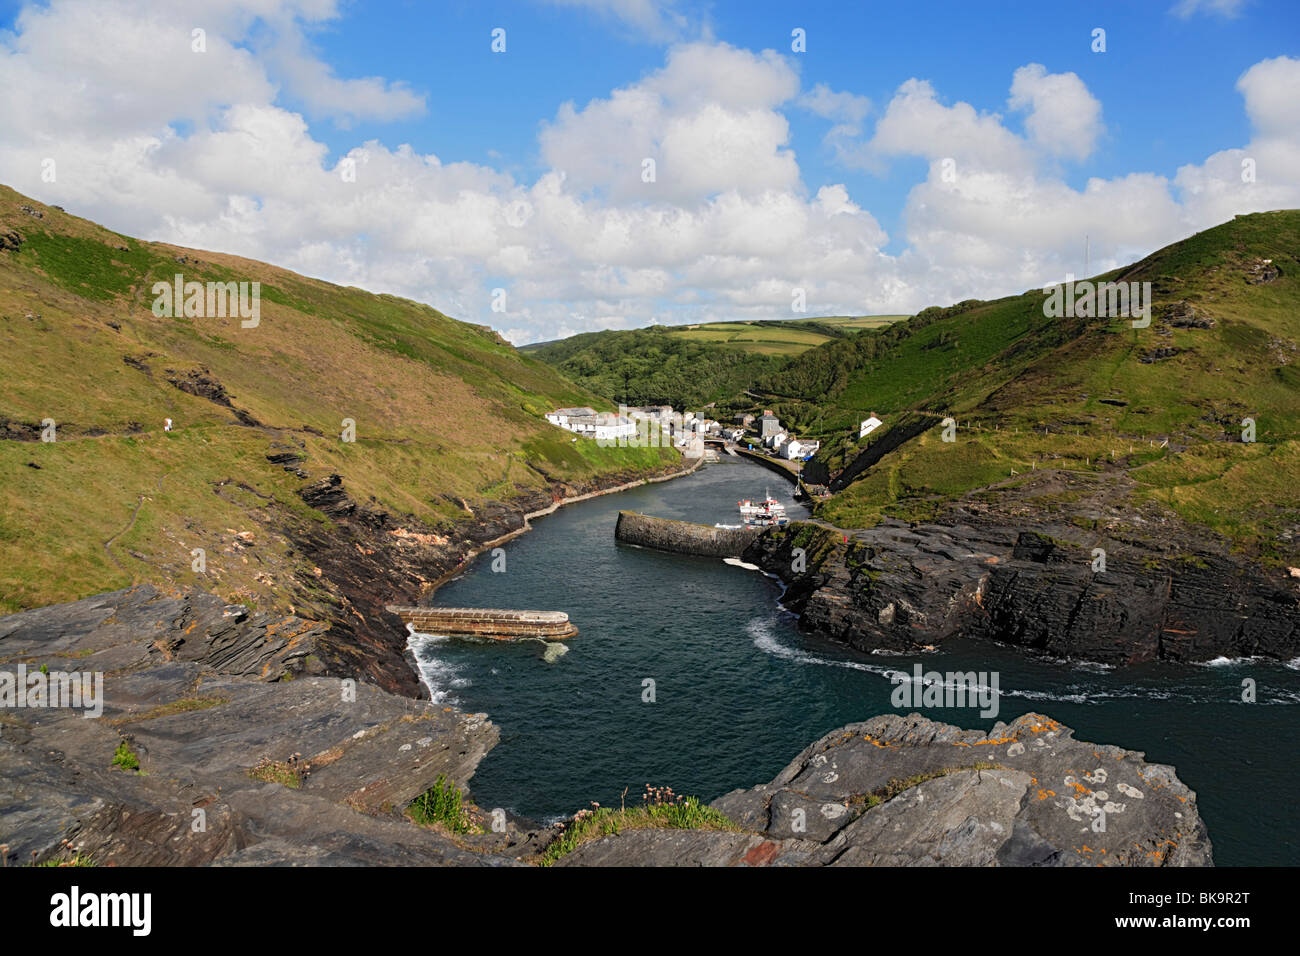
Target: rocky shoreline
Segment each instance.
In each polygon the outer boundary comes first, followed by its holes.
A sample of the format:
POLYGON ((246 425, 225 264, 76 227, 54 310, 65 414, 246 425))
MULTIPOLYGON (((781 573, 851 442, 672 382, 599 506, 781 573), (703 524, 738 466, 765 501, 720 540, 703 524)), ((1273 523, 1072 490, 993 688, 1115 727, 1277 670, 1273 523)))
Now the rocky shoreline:
MULTIPOLYGON (((98 865, 514 865, 535 862, 560 831, 504 816, 498 831, 458 835, 413 823, 402 810, 442 776, 463 788, 500 733, 484 714, 468 714, 320 672, 321 625, 296 618, 248 612, 203 592, 168 594, 142 586, 0 618, 0 673, 77 671, 103 673, 102 714, 95 720, 68 706, 0 709, 0 864, 11 866, 80 857, 98 865)), ((1212 851, 1194 797, 1170 767, 1147 764, 1138 753, 1073 740, 1070 730, 1042 715, 1028 715, 989 731, 965 731, 916 716, 884 716, 842 728, 811 745, 769 784, 724 795, 712 805, 735 823, 733 830, 633 829, 582 844, 558 861, 563 865, 1208 865, 1212 851)))
MULTIPOLYGON (((561 831, 510 817, 495 831, 469 835, 416 825, 403 810, 441 777, 464 789, 500 734, 484 714, 466 714, 425 701, 403 630, 382 606, 397 594, 419 598, 476 553, 527 529, 528 520, 573 499, 625 488, 620 480, 491 507, 454 540, 401 526, 350 499, 336 475, 306 486, 303 498, 335 519, 333 532, 310 528, 295 539, 339 596, 339 615, 327 624, 298 615, 253 612, 198 590, 167 593, 146 585, 0 618, 0 673, 71 670, 104 674, 103 715, 91 721, 69 708, 0 709, 0 863, 14 865, 83 855, 99 865, 515 865, 535 862, 561 831), (143 770, 113 765, 122 747, 143 770)), ((726 794, 712 805, 736 824, 727 830, 632 829, 581 844, 558 861, 562 865, 1210 865, 1211 847, 1192 794, 1169 767, 1147 764, 1139 753, 1074 741, 1070 730, 1042 715, 1029 714, 989 732, 965 731, 914 715, 885 715, 839 729, 811 745, 770 783, 726 794)), ((741 546, 746 558, 788 581, 787 600, 806 626, 853 644, 913 649, 963 630, 1002 640, 1001 627, 1023 614, 1022 643, 1067 655, 1124 662, 1152 657, 1191 659, 1228 649, 1294 656, 1293 598, 1253 586, 1238 595, 1261 620, 1253 629, 1222 627, 1223 639, 1151 636, 1150 628, 1182 607, 1204 628, 1207 608, 1188 601, 1210 595, 1227 565, 1203 560, 1158 591, 1156 568, 1120 549, 1107 572, 1122 578, 1104 599, 1063 540, 974 518, 951 526, 892 524, 849 534, 808 522, 770 530, 741 546), (1088 600, 1103 610, 1135 606, 1147 616, 1122 617, 1119 629, 1100 612, 1084 617, 1068 603, 1088 600)))
POLYGON ((788 586, 782 603, 799 614, 799 627, 864 651, 920 652, 958 635, 1009 644, 1065 658, 1120 665, 1152 661, 1201 662, 1219 658, 1258 657, 1286 661, 1300 657, 1300 578, 1282 569, 1264 567, 1172 527, 1138 536, 1125 527, 1085 531, 1067 522, 1036 521, 1030 531, 1023 520, 971 510, 958 513, 942 524, 886 520, 874 528, 845 532, 807 521, 768 531, 745 550, 742 558, 781 578, 788 586))
MULTIPOLYGON (((392 692, 423 699, 429 695, 407 646, 406 628, 387 606, 417 604, 481 552, 496 546, 527 530, 529 521, 566 504, 689 473, 699 465, 650 474, 612 474, 584 483, 551 482, 548 491, 521 489, 511 500, 480 505, 453 533, 443 533, 351 498, 340 475, 332 474, 304 486, 299 493, 305 503, 331 518, 332 527, 286 515, 272 517, 276 531, 286 537, 312 568, 281 584, 285 599, 301 614, 328 622, 328 631, 319 637, 317 653, 324 675, 365 680, 392 692)), ((285 452, 275 462, 290 470, 300 467, 302 459, 285 452)))

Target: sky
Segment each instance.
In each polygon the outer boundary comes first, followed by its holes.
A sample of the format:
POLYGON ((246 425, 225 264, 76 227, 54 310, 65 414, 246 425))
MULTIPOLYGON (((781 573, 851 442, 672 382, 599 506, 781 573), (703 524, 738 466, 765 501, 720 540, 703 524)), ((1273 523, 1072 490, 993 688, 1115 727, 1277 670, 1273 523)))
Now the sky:
POLYGON ((694 2, 690 0, 522 0, 515 2, 384 0, 0 0, 0 183, 127 234, 264 260, 322 279, 425 301, 452 317, 492 325, 517 345, 600 329, 722 320, 907 313, 932 305, 1011 294, 1124 264, 1242 212, 1300 207, 1300 5, 1293 0, 1124 0, 1120 2, 694 2))

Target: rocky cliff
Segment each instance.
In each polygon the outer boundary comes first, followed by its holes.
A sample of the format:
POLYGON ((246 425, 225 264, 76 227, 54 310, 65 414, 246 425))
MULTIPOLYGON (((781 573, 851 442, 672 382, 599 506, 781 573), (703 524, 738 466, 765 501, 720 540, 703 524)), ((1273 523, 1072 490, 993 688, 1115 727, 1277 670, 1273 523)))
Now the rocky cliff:
POLYGON ((1177 528, 1150 529, 1140 538, 1121 525, 1089 530, 1038 515, 1031 531, 1011 514, 990 515, 974 508, 952 515, 944 524, 908 523, 887 519, 872 529, 845 532, 807 522, 769 530, 745 551, 744 558, 781 577, 789 585, 783 603, 800 614, 801 627, 864 650, 914 651, 960 634, 1042 650, 1056 656, 1119 664, 1156 660, 1203 661, 1219 657, 1260 656, 1285 660, 1300 656, 1300 580, 1285 571, 1254 565, 1206 540, 1180 534, 1177 528))

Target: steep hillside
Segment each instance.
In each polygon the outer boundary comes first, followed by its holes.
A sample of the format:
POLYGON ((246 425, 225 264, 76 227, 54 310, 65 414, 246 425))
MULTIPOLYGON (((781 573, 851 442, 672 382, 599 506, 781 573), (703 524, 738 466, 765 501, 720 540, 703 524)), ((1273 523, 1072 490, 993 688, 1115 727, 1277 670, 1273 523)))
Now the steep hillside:
POLYGON ((306 278, 264 263, 131 239, 0 187, 0 474, 5 504, 0 520, 0 609, 29 608, 146 581, 166 586, 198 585, 231 602, 296 604, 300 613, 325 616, 355 603, 358 587, 382 601, 386 573, 427 578, 455 565, 458 542, 519 526, 522 510, 549 503, 558 495, 663 470, 678 460, 670 451, 602 449, 590 440, 576 441, 541 418, 553 406, 580 404, 611 407, 537 360, 522 356, 487 328, 455 321, 422 304, 306 278), (260 319, 155 315, 153 283, 260 281, 260 319), (341 560, 342 525, 360 536, 351 555, 376 565, 363 571, 341 560), (194 549, 204 549, 206 569, 197 570, 194 549), (388 558, 381 544, 405 549, 388 558))
POLYGON ((1096 281, 1151 282, 1154 306, 1149 327, 1135 328, 1128 317, 1049 317, 1041 288, 993 302, 966 301, 946 309, 928 309, 902 323, 809 350, 756 384, 795 429, 827 440, 810 474, 844 489, 817 509, 819 517, 848 526, 870 526, 887 514, 910 519, 934 517, 964 494, 994 485, 1000 495, 1043 468, 1108 479, 1115 503, 1168 505, 1191 523, 1223 534, 1238 546, 1276 557, 1294 554, 1300 541, 1300 351, 1300 211, 1281 211, 1243 216, 1166 248, 1130 267, 1096 277, 1096 281), (882 416, 887 425, 859 442, 855 425, 871 410, 882 416), (942 418, 957 422, 952 442, 943 441, 942 418))

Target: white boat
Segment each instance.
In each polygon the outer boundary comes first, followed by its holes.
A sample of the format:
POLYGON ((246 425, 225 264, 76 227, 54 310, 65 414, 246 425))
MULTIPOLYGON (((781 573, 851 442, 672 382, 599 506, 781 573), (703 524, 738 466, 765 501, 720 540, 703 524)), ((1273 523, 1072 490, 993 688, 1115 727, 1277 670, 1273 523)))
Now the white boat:
POLYGON ((745 499, 737 504, 741 515, 746 524, 767 526, 783 524, 787 521, 784 506, 770 495, 770 491, 765 490, 765 499, 760 503, 756 504, 750 499, 745 499))

